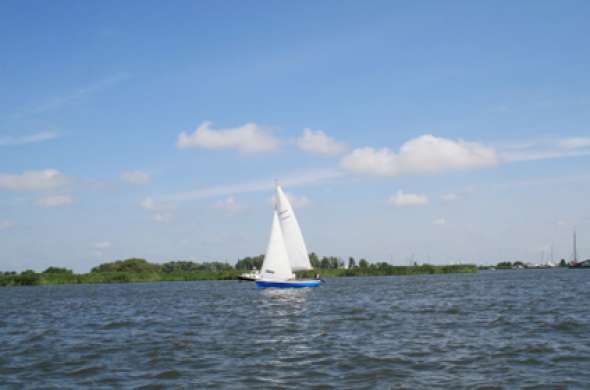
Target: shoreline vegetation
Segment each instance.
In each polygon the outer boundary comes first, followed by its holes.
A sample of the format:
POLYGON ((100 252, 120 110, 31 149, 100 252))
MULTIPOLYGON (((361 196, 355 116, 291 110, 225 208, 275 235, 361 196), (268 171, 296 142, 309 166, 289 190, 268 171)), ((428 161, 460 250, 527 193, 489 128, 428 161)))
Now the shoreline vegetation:
MULTIPOLYGON (((105 263, 93 268, 90 273, 76 274, 71 270, 52 266, 41 272, 27 270, 19 273, 15 272, 0 272, 0 287, 42 285, 127 283, 179 281, 222 280, 236 280, 241 273, 254 269, 260 269, 264 255, 254 257, 247 257, 238 261, 235 266, 222 262, 210 262, 200 263, 188 261, 172 261, 164 263, 153 263, 141 258, 133 258, 105 263)), ((322 278, 341 277, 407 275, 428 274, 461 273, 471 273, 478 272, 478 267, 473 264, 447 265, 432 265, 428 264, 403 266, 396 266, 384 262, 376 263, 370 263, 364 259, 357 261, 352 257, 348 259, 346 268, 344 261, 336 257, 324 257, 320 259, 315 253, 310 253, 310 261, 315 270, 296 273, 300 277, 313 277, 319 273, 322 278)))

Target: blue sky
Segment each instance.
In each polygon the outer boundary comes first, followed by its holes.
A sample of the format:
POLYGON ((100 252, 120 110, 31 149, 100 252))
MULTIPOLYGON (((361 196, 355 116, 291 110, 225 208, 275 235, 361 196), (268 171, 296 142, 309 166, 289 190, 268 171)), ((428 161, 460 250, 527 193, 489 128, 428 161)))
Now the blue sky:
POLYGON ((278 178, 292 197, 309 249, 325 255, 353 256, 405 265, 412 259, 434 263, 466 262, 493 263, 504 259, 539 262, 553 244, 555 258, 571 257, 571 232, 576 226, 581 256, 590 257, 590 82, 589 3, 585 1, 464 2, 323 1, 317 2, 247 1, 185 2, 15 2, 2 3, 0 35, 0 270, 16 270, 61 265, 83 272, 106 260, 135 256, 157 261, 176 259, 236 261, 238 257, 264 252, 271 222, 272 179, 278 178))

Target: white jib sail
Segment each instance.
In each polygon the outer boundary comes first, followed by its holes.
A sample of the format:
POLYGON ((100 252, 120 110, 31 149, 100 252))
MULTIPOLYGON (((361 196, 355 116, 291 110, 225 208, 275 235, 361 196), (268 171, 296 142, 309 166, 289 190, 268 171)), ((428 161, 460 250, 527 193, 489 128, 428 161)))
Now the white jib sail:
POLYGON ((289 261, 291 265, 292 271, 303 271, 312 269, 304 239, 294 212, 288 199, 281 187, 277 185, 276 190, 276 207, 288 255, 289 261))
POLYGON ((287 280, 294 277, 289 260, 284 240, 279 221, 276 210, 273 214, 273 220, 269 242, 264 260, 263 262, 261 274, 263 279, 287 280))

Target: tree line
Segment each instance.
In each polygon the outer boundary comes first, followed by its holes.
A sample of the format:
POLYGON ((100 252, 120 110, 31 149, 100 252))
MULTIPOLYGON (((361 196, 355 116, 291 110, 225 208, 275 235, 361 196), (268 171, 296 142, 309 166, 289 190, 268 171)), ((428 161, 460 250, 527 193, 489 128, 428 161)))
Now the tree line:
MULTIPOLYGON (((218 261, 206 262, 180 261, 170 261, 162 263, 154 263, 142 258, 131 258, 103 263, 93 268, 88 274, 76 274, 70 269, 52 266, 39 273, 29 269, 20 273, 14 272, 0 272, 0 286, 8 286, 52 284, 113 283, 171 281, 214 280, 229 280, 236 279, 244 271, 255 269, 260 270, 264 259, 264 255, 241 258, 233 266, 227 263, 218 261)), ((310 277, 319 271, 322 275, 327 277, 352 276, 401 275, 432 273, 465 272, 477 272, 477 267, 473 265, 453 265, 443 266, 433 265, 395 266, 385 262, 370 263, 364 258, 357 260, 350 256, 346 262, 340 258, 332 256, 320 257, 313 252, 309 255, 311 264, 315 270, 297 273, 302 277, 310 277)))

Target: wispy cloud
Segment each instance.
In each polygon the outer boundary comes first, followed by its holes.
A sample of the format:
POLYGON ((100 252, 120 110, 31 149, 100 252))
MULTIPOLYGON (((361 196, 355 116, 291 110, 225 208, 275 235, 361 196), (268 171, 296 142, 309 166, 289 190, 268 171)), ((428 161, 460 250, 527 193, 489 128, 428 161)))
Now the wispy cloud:
POLYGON ((38 207, 46 208, 59 207, 69 205, 73 203, 73 198, 69 195, 50 195, 48 196, 40 197, 34 201, 34 205, 38 207))
POLYGON ((103 250, 108 249, 112 247, 112 243, 109 241, 102 241, 94 243, 93 247, 96 249, 103 250))
POLYGON ((213 204, 213 208, 220 210, 224 212, 229 215, 232 215, 247 208, 244 204, 238 202, 232 195, 226 198, 218 201, 213 204))
POLYGON ((59 96, 55 96, 48 99, 32 109, 31 113, 41 113, 60 109, 69 104, 77 101, 111 87, 129 78, 129 75, 125 73, 120 73, 102 79, 59 96))
POLYGON ((171 221, 174 216, 174 210, 176 209, 176 205, 173 202, 167 201, 156 200, 151 197, 147 197, 142 201, 140 202, 140 206, 147 211, 151 212, 152 216, 152 220, 159 223, 167 223, 171 221))
POLYGON ((437 218, 432 221, 433 225, 445 225, 447 222, 445 218, 437 218))
POLYGON ((135 170, 137 171, 125 171, 121 173, 121 179, 126 182, 131 184, 140 185, 149 183, 152 177, 148 173, 141 171, 135 170))
MULTIPOLYGON (((273 190, 275 184, 273 179, 266 179, 235 184, 209 187, 204 188, 193 191, 164 195, 158 198, 165 200, 181 200, 200 199, 213 197, 233 195, 242 193, 261 192, 273 190)), ((284 186, 289 188, 314 184, 336 178, 341 177, 345 174, 339 170, 329 169, 319 169, 310 171, 294 173, 285 176, 281 178, 280 183, 284 186)))
POLYGON ((59 133, 52 131, 41 131, 41 132, 20 136, 0 136, 0 146, 4 146, 21 145, 28 144, 37 143, 50 140, 55 139, 59 137, 59 133))
POLYGON ((526 142, 509 145, 505 145, 499 149, 499 155, 501 162, 507 163, 511 162, 530 161, 549 159, 578 157, 583 156, 590 155, 590 137, 569 137, 571 138, 553 139, 545 139, 531 140, 526 142))
POLYGON ((573 138, 568 138, 562 139, 559 141, 559 145, 564 148, 572 149, 581 148, 586 148, 590 147, 590 137, 571 137, 573 138))
MULTIPOLYGON (((299 209, 309 207, 312 203, 310 199, 307 196, 303 195, 298 195, 288 192, 285 193, 285 194, 291 204, 295 209, 299 209)), ((273 205, 276 204, 276 197, 274 194, 270 199, 270 200, 273 205)))
POLYGON ((425 194, 406 193, 399 189, 396 194, 390 197, 388 200, 389 203, 397 207, 414 206, 425 205, 429 203, 429 199, 425 194))
POLYGON ((157 212, 152 215, 152 220, 159 223, 166 223, 170 222, 173 218, 174 214, 170 212, 157 212))
POLYGON ((0 230, 10 229, 11 228, 15 226, 15 224, 14 222, 9 220, 1 219, 0 222, 0 230))
POLYGON ((104 251, 109 249, 112 247, 112 243, 109 241, 101 241, 93 244, 92 246, 94 249, 93 254, 98 257, 102 257, 104 255, 104 251))
POLYGON ((45 169, 47 170, 33 171, 26 171, 21 174, 8 174, 0 173, 0 189, 21 190, 30 190, 35 191, 53 189, 61 187, 68 183, 68 178, 58 171, 53 169, 45 169))
POLYGON ((442 199, 447 202, 452 202, 457 200, 460 199, 460 195, 456 194, 458 193, 451 192, 449 193, 447 193, 442 196, 442 199))

